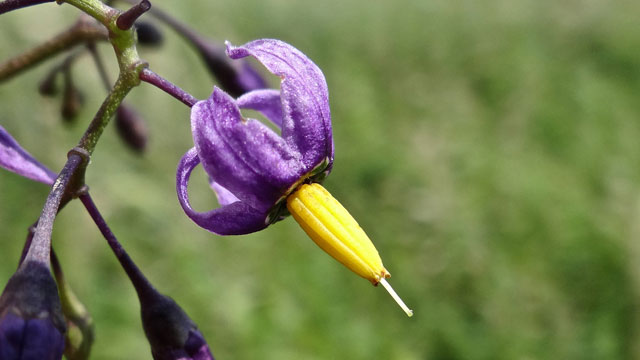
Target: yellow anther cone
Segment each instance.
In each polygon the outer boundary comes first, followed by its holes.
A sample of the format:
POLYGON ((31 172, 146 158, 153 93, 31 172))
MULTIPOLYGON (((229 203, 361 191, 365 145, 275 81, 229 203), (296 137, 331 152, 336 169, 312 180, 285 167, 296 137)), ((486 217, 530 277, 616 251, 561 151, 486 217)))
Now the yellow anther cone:
POLYGON ((390 273, 384 268, 378 252, 369 238, 355 220, 341 204, 325 189, 316 183, 302 185, 287 198, 287 208, 294 218, 317 245, 330 255, 355 273, 376 285, 381 282, 407 314, 411 317, 412 313, 406 306, 384 279, 390 277, 390 273))

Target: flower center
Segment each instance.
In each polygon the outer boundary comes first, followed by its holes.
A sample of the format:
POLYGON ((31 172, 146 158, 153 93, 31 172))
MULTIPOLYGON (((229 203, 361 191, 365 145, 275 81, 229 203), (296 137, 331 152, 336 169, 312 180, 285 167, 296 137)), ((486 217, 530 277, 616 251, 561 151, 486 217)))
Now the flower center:
POLYGON ((291 194, 295 192, 298 187, 306 183, 322 183, 328 174, 329 158, 327 157, 310 171, 302 176, 286 190, 282 196, 277 201, 273 207, 269 211, 265 220, 265 224, 269 225, 285 218, 290 215, 286 205, 286 200, 291 194))

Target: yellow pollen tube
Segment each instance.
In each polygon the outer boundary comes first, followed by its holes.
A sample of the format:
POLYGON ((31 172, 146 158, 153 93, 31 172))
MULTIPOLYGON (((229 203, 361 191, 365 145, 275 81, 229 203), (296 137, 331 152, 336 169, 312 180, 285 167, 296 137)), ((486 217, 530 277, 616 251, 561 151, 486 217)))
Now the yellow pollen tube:
POLYGON ((408 315, 412 317, 413 313, 401 300, 385 279, 391 275, 384 267, 378 252, 369 238, 355 220, 341 204, 325 189, 318 183, 300 185, 287 199, 287 208, 294 218, 317 245, 334 258, 358 275, 368 280, 375 285, 382 283, 385 288, 408 315))

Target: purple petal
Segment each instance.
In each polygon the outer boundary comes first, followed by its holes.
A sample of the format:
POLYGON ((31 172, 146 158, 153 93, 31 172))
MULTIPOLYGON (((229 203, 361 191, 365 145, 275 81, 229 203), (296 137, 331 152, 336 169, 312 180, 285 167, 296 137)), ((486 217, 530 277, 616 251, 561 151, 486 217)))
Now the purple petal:
POLYGON ((280 97, 280 91, 272 89, 263 89, 249 92, 237 98, 237 105, 241 108, 252 109, 260 112, 272 122, 281 129, 282 125, 282 105, 280 97))
POLYGON ((222 206, 227 205, 239 201, 239 199, 228 190, 217 183, 210 178, 210 186, 216 195, 219 204, 222 206))
POLYGON ((192 147, 183 157, 178 165, 177 176, 177 187, 178 199, 186 214, 198 225, 214 233, 221 235, 236 235, 254 232, 262 229, 266 227, 266 213, 255 209, 251 207, 242 201, 238 201, 204 213, 197 212, 191 208, 188 197, 188 182, 191 172, 200 162, 196 149, 192 147))
POLYGON ((290 146, 302 155, 302 161, 308 171, 329 157, 329 166, 333 161, 333 145, 331 129, 331 119, 328 100, 328 90, 324 76, 318 67, 300 51, 282 41, 271 39, 263 39, 250 42, 242 46, 236 47, 227 42, 227 53, 231 58, 236 59, 252 56, 261 62, 268 70, 282 79, 281 85, 283 112, 282 136, 290 146))
POLYGON ((10 171, 33 180, 49 185, 52 185, 57 177, 57 174, 50 170, 45 166, 36 160, 18 144, 16 140, 0 125, 0 166, 10 171))
POLYGON ((281 137, 259 121, 251 119, 246 120, 241 117, 240 111, 234 99, 216 87, 210 99, 196 103, 192 108, 191 115, 193 137, 196 148, 205 170, 213 180, 231 192, 239 199, 251 207, 264 213, 271 208, 289 187, 308 171, 300 160, 301 155, 291 148, 281 137))

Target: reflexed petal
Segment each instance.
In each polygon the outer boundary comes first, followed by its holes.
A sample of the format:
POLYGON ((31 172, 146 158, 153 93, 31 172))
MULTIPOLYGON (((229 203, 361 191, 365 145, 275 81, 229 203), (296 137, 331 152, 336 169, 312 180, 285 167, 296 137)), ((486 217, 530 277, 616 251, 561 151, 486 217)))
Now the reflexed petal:
POLYGON ((236 100, 239 107, 259 111, 273 123, 280 128, 282 127, 282 105, 280 97, 280 91, 272 89, 265 89, 261 90, 257 90, 249 92, 243 95, 236 100))
POLYGON ((246 120, 241 117, 240 111, 234 100, 220 89, 214 88, 211 98, 197 103, 193 107, 191 113, 192 129, 195 146, 205 171, 218 183, 231 192, 240 200, 255 209, 265 212, 274 205, 278 198, 305 173, 306 169, 300 161, 300 154, 292 150, 281 137, 259 121, 251 119, 246 120))
POLYGON ((227 42, 227 54, 234 59, 239 59, 250 55, 254 57, 264 65, 268 70, 282 79, 281 86, 283 113, 282 137, 286 140, 287 144, 301 154, 306 170, 310 170, 328 157, 330 165, 333 161, 333 145, 331 129, 331 119, 328 98, 328 90, 324 76, 318 67, 300 51, 282 41, 270 39, 263 39, 250 42, 242 46, 236 47, 227 42))
POLYGON ((0 125, 0 166, 10 171, 31 179, 51 186, 57 177, 57 174, 50 170, 45 166, 36 160, 18 144, 16 140, 0 125))
POLYGON ((188 182, 191 172, 200 162, 198 155, 194 147, 183 156, 178 166, 177 177, 177 191, 179 201, 185 212, 196 224, 210 231, 220 235, 234 235, 250 233, 260 230, 266 227, 265 221, 267 213, 256 210, 242 201, 238 201, 204 213, 197 212, 191 208, 188 197, 188 182))

